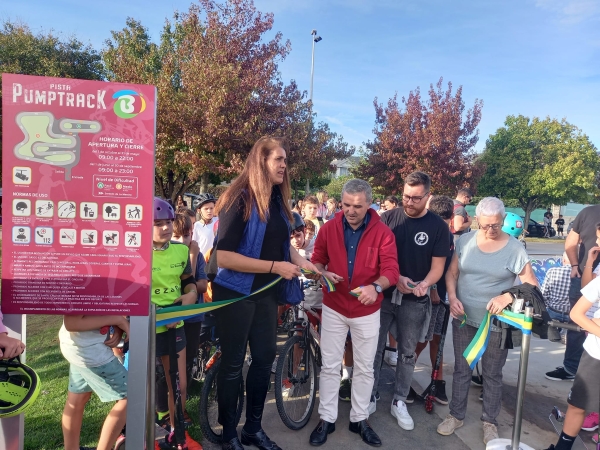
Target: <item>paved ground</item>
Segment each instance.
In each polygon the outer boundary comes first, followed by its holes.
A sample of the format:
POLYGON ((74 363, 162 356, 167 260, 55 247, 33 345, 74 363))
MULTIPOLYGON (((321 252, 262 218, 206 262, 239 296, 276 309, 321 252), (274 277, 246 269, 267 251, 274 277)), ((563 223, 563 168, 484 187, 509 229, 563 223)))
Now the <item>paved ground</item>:
MULTIPOLYGON (((417 402, 407 407, 415 422, 415 428, 412 432, 400 429, 389 411, 393 391, 394 369, 384 364, 379 390, 382 398, 378 405, 377 412, 370 417, 370 422, 383 441, 383 448, 391 449, 402 448, 420 449, 441 448, 445 450, 472 449, 483 449, 481 415, 480 389, 474 386, 471 389, 465 426, 456 431, 455 435, 445 437, 437 434, 436 428, 448 412, 448 406, 436 405, 432 414, 427 414, 422 403, 417 402)), ((558 382, 545 379, 544 373, 562 364, 564 345, 532 338, 524 409, 521 441, 536 449, 544 449, 556 441, 556 435, 548 419, 552 407, 558 404, 564 411, 571 382, 558 382)), ((297 431, 290 430, 284 426, 277 411, 272 390, 268 395, 263 424, 269 436, 285 450, 309 449, 309 436, 318 421, 318 403, 315 408, 311 420, 304 429, 297 431)), ((500 438, 510 438, 512 433, 520 349, 510 351, 504 371, 504 388, 502 410, 498 418, 500 438)), ((340 402, 336 432, 331 434, 323 448, 352 450, 370 448, 356 435, 347 431, 350 403, 340 402)), ((528 243, 527 250, 531 257, 544 258, 562 255, 564 241, 550 240, 543 243, 528 243)), ((413 380, 413 386, 418 393, 429 384, 431 371, 428 353, 424 352, 418 362, 413 380)), ((452 373, 454 360, 451 331, 445 345, 444 377, 447 383, 447 395, 451 397, 452 373)), ((592 433, 584 433, 583 437, 590 450, 594 447, 591 439, 592 433)), ((217 449, 221 447, 203 441, 206 450, 217 449)), ((578 442, 573 449, 582 450, 583 446, 578 442)), ((239 428, 243 425, 244 415, 239 428)))

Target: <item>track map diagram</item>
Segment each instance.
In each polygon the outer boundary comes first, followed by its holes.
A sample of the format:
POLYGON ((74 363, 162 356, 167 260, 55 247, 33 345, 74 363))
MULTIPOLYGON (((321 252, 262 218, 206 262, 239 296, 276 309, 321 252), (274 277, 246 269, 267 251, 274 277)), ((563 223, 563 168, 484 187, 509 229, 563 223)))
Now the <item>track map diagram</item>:
POLYGON ((3 173, 5 210, 3 218, 2 287, 3 312, 17 314, 61 314, 70 313, 148 315, 151 272, 151 243, 154 164, 156 89, 150 86, 7 74, 2 74, 3 173))

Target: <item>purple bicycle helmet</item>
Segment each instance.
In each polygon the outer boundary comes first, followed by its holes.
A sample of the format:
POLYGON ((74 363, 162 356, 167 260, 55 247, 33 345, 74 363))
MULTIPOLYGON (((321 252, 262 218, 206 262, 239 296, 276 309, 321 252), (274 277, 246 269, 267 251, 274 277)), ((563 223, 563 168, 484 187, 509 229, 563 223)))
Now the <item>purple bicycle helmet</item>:
POLYGON ((173 207, 166 201, 160 198, 155 197, 153 202, 154 220, 163 220, 167 219, 172 220, 175 218, 175 213, 173 207))

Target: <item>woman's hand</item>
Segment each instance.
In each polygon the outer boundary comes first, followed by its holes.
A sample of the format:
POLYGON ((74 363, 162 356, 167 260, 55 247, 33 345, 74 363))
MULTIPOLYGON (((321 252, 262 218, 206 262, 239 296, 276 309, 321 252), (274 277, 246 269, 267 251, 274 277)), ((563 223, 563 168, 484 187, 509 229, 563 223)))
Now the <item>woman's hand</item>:
POLYGON ((513 299, 512 294, 506 293, 499 296, 493 298, 487 303, 486 309, 492 314, 500 314, 505 308, 507 306, 512 303, 513 299))
POLYGON ((167 329, 176 328, 181 322, 182 321, 179 321, 165 325, 167 329))
POLYGON ((283 261, 276 261, 273 265, 271 272, 281 276, 285 279, 290 280, 295 276, 298 277, 302 275, 300 271, 298 266, 289 262, 283 261))
POLYGON ((449 297, 450 308, 450 312, 452 316, 453 317, 460 320, 465 314, 462 302, 456 297, 449 297))
POLYGON ((23 353, 25 349, 25 344, 19 340, 8 336, 6 333, 0 333, 0 358, 4 359, 8 359, 13 358, 23 353))
POLYGON ((299 268, 315 272, 314 274, 304 274, 305 277, 311 279, 317 280, 321 278, 322 274, 321 271, 319 271, 317 267, 309 261, 305 259, 303 259, 303 260, 299 265, 298 263, 299 268))

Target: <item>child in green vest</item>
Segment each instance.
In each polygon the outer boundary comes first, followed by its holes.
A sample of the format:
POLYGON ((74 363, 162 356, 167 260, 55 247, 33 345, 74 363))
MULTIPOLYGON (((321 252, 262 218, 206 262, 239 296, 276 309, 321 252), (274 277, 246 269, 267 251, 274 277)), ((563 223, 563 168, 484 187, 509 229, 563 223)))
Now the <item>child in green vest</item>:
MULTIPOLYGON (((171 306, 176 303, 184 305, 190 305, 195 303, 198 295, 189 256, 189 250, 186 245, 171 240, 173 233, 173 224, 175 213, 171 205, 160 198, 155 198, 153 207, 154 213, 153 239, 152 290, 151 301, 159 307, 171 306)), ((167 329, 176 328, 176 349, 178 357, 178 365, 179 379, 182 407, 185 411, 185 405, 187 390, 186 363, 186 339, 182 321, 156 328, 156 356, 161 358, 163 366, 168 375, 169 366, 169 343, 167 329)), ((165 443, 174 442, 175 414, 174 396, 169 376, 168 381, 169 398, 168 402, 171 427, 171 433, 166 438, 165 443)))

